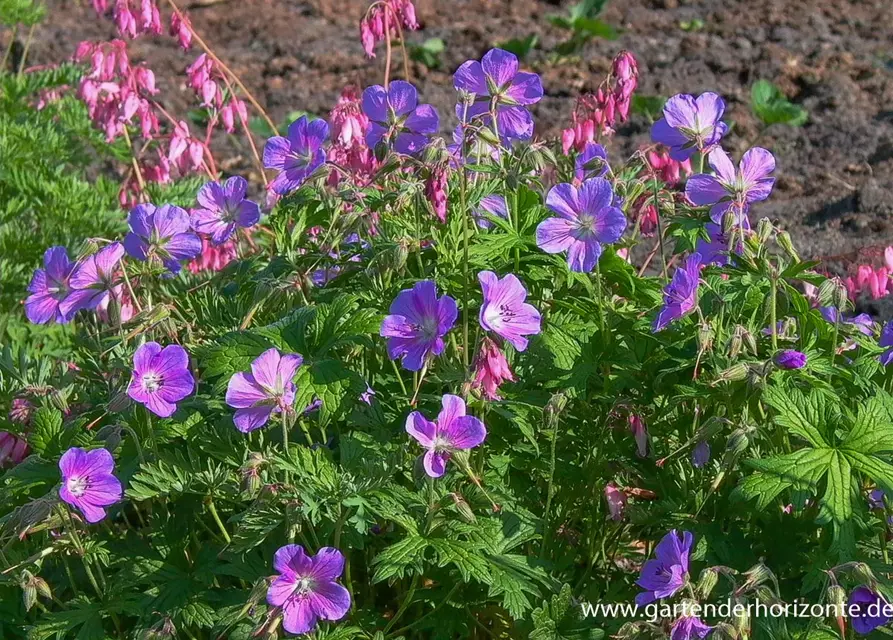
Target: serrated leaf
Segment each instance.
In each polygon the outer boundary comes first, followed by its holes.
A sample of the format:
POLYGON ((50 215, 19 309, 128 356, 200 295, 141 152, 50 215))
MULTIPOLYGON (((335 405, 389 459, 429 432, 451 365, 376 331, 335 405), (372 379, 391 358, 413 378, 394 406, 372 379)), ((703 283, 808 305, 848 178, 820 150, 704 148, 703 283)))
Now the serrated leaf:
POLYGON ((46 407, 42 407, 35 412, 32 422, 32 429, 28 439, 31 447, 37 455, 54 455, 58 453, 58 442, 63 430, 63 413, 57 409, 46 407))
POLYGON ((375 568, 372 580, 376 583, 395 577, 401 578, 410 574, 420 574, 423 570, 423 554, 428 545, 428 541, 420 536, 411 535, 386 548, 373 559, 372 564, 375 568))
POLYGON ((763 391, 763 399, 778 412, 774 420, 792 433, 807 441, 813 448, 826 448, 830 446, 826 439, 825 433, 836 412, 830 407, 821 393, 816 392, 805 395, 797 389, 785 389, 779 386, 769 386, 763 391))

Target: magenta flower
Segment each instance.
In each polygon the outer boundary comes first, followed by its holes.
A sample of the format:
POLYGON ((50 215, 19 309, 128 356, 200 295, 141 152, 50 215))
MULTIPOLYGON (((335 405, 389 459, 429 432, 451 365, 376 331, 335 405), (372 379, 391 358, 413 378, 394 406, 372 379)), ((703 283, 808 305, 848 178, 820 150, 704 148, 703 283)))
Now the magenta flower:
POLYGON ((59 466, 62 477, 62 484, 59 490, 59 496, 65 502, 81 511, 88 523, 96 523, 105 518, 106 512, 104 508, 121 500, 123 494, 121 483, 113 474, 114 460, 111 454, 104 448, 88 451, 75 447, 68 450, 60 459, 59 466))
POLYGON ((68 322, 73 314, 71 311, 67 316, 60 311, 61 304, 71 291, 69 281, 74 265, 70 262, 65 247, 55 246, 46 250, 43 261, 44 269, 36 269, 28 289, 31 294, 25 301, 25 313, 29 321, 35 324, 43 324, 53 320, 60 323, 68 322))
POLYGON ((475 417, 466 415, 466 405, 462 397, 447 394, 442 397, 442 408, 436 422, 430 422, 419 411, 414 411, 407 417, 406 428, 407 433, 417 440, 427 451, 424 455, 424 467, 427 474, 434 479, 444 475, 446 464, 455 450, 467 450, 479 446, 486 439, 486 429, 483 423, 475 417))
POLYGON ((270 183, 270 187, 276 194, 285 195, 298 188, 325 162, 326 153, 322 146, 329 134, 329 127, 325 120, 317 119, 310 121, 305 115, 289 125, 287 137, 277 136, 269 139, 264 149, 263 159, 265 168, 280 170, 279 175, 270 183))
POLYGON ((787 349, 779 352, 774 356, 774 361, 777 366, 784 369, 799 369, 805 366, 807 362, 807 357, 804 353, 791 349, 787 349))
POLYGON ((501 398, 498 392, 500 386, 504 381, 514 382, 515 378, 501 349, 493 340, 485 336, 482 341, 482 345, 474 363, 474 377, 471 388, 481 390, 484 397, 490 400, 500 400, 501 398))
POLYGON ((707 160, 717 175, 697 174, 689 177, 686 184, 685 193, 687 198, 697 206, 712 205, 711 216, 716 223, 721 223, 722 216, 732 205, 742 216, 749 204, 767 199, 774 185, 775 179, 769 175, 775 170, 775 158, 768 150, 755 146, 744 153, 737 169, 726 152, 720 148, 712 149, 707 160))
POLYGON ((614 194, 610 183, 602 178, 594 178, 584 182, 579 188, 567 183, 559 184, 550 189, 546 199, 546 206, 560 217, 549 218, 540 223, 536 230, 537 245, 544 251, 551 254, 567 251, 567 264, 572 271, 587 273, 594 268, 602 252, 602 245, 618 242, 626 227, 627 221, 622 211, 614 205, 614 194))
POLYGON ((529 341, 523 336, 540 334, 541 317, 539 311, 531 305, 526 303, 527 291, 519 279, 511 273, 500 280, 494 272, 484 271, 478 274, 483 293, 483 302, 479 315, 480 324, 485 330, 494 332, 511 343, 519 351, 525 351, 529 341))
POLYGON ((702 639, 706 637, 713 629, 713 627, 706 625, 696 616, 682 616, 673 623, 670 633, 670 640, 694 640, 695 638, 702 639))
POLYGON ((314 557, 308 557, 301 545, 287 545, 278 549, 274 557, 273 566, 279 575, 274 579, 267 592, 267 602, 272 606, 282 608, 284 629, 291 634, 306 634, 313 630, 320 619, 334 621, 343 618, 350 609, 351 601, 350 593, 336 581, 344 571, 344 556, 336 548, 322 547, 314 557))
POLYGON ((427 280, 416 283, 413 288, 401 291, 390 306, 390 314, 385 317, 380 328, 380 336, 388 338, 388 355, 393 360, 401 356, 403 365, 407 370, 416 371, 421 369, 429 355, 439 356, 445 348, 443 337, 453 326, 457 318, 458 312, 455 300, 447 295, 437 298, 436 284, 432 281, 427 280))
MULTIPOLYGON (((484 55, 481 61, 469 60, 462 64, 454 75, 454 87, 472 96, 475 101, 466 108, 461 104, 456 108, 461 122, 466 123, 471 119, 492 113, 494 106, 496 111, 496 125, 500 137, 508 139, 531 139, 534 129, 533 119, 526 107, 540 101, 543 96, 543 90, 540 78, 537 74, 520 72, 518 60, 514 54, 501 49, 492 49, 484 55)), ((484 117, 486 123, 492 118, 484 117)))
POLYGON ((661 540, 655 548, 655 558, 647 561, 642 568, 640 576, 636 584, 646 590, 635 597, 636 605, 643 606, 659 599, 670 597, 681 589, 685 584, 689 567, 689 555, 693 542, 693 535, 689 532, 684 532, 681 537, 676 530, 672 530, 661 540))
POLYGON ((654 123, 651 132, 652 140, 665 145, 670 149, 670 158, 679 161, 686 161, 697 151, 704 152, 718 143, 729 129, 721 120, 726 105, 719 95, 709 92, 696 97, 684 94, 679 94, 669 98, 663 109, 663 118, 654 123))
POLYGON ((893 608, 882 595, 864 584, 855 588, 849 597, 847 609, 854 632, 864 635, 888 623, 893 615, 893 608))
POLYGON ((195 387, 195 381, 189 369, 189 361, 187 351, 180 345, 169 345, 163 348, 157 342, 147 342, 138 348, 134 355, 134 368, 128 394, 133 400, 146 406, 150 411, 163 418, 171 416, 177 409, 176 403, 191 394, 195 387))
POLYGON ((609 171, 608 157, 605 149, 602 145, 591 142, 587 142, 582 153, 578 154, 575 160, 575 178, 582 182, 590 178, 597 177, 603 178, 609 171))
POLYGON ((79 310, 84 309, 95 309, 107 299, 118 283, 117 270, 118 264, 125 254, 125 249, 121 243, 115 242, 107 246, 83 260, 74 269, 69 282, 71 290, 68 296, 60 303, 59 312, 63 315, 69 317, 79 310))
POLYGON ((238 430, 244 433, 248 433, 265 425, 273 413, 282 413, 290 409, 295 402, 296 388, 293 379, 304 358, 298 354, 289 354, 283 355, 275 348, 271 348, 256 358, 251 365, 251 372, 242 372, 234 374, 229 382, 225 398, 228 405, 237 409, 234 416, 234 422, 238 430))
POLYGON ((193 258, 201 253, 201 240, 191 229, 189 216, 183 208, 168 204, 157 208, 151 204, 141 204, 131 210, 128 219, 131 232, 127 234, 123 242, 128 255, 140 261, 146 261, 153 255, 158 257, 171 273, 176 273, 181 269, 180 260, 193 258))
POLYGON ((14 434, 4 431, 0 431, 0 468, 5 467, 9 462, 13 467, 23 461, 27 455, 29 450, 28 444, 26 440, 14 434))
POLYGON ((434 107, 429 104, 419 105, 417 91, 413 85, 404 81, 391 81, 386 89, 380 85, 369 86, 364 92, 362 99, 363 111, 370 121, 370 125, 366 135, 366 144, 372 149, 383 142, 392 146, 397 152, 408 155, 415 155, 430 142, 430 136, 439 130, 439 116, 434 107))
POLYGON ((495 216, 508 220, 509 217, 507 205, 504 195, 492 194, 482 198, 477 209, 472 211, 472 215, 475 219, 478 226, 485 229, 492 228, 493 224, 486 218, 485 214, 489 214, 495 216))
POLYGON ((222 184, 215 182, 206 183, 199 191, 197 197, 199 208, 192 211, 194 230, 210 236, 216 246, 228 241, 238 227, 247 228, 256 224, 260 218, 260 209, 258 204, 245 198, 248 185, 246 180, 239 176, 232 176, 222 184))
POLYGON ((660 331, 673 321, 682 318, 693 310, 697 304, 699 279, 701 263, 701 254, 695 253, 687 257, 683 265, 677 268, 670 283, 664 289, 664 305, 654 322, 653 331, 660 331))

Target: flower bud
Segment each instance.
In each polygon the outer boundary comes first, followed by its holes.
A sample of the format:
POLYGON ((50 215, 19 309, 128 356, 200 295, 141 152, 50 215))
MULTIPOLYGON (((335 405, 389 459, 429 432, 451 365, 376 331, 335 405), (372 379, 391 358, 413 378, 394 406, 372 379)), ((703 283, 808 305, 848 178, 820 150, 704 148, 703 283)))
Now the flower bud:
POLYGON ((876 584, 877 586, 877 580, 868 565, 862 562, 858 562, 854 566, 852 570, 854 576, 859 582, 867 584, 873 589, 876 584))
POLYGON ((99 430, 96 435, 98 439, 105 442, 105 448, 113 452, 120 445, 123 435, 122 428, 118 425, 106 425, 99 430))
POLYGON ((743 344, 742 326, 737 325, 734 329, 729 342, 729 352, 728 354, 731 359, 736 359, 740 354, 743 344))
POLYGON ((700 599, 704 600, 709 598, 718 581, 719 577, 718 572, 712 567, 708 567, 701 572, 697 586, 697 593, 700 599))
POLYGON ((726 453, 733 456, 738 456, 744 452, 749 447, 749 432, 746 428, 742 427, 732 432, 727 441, 726 448, 726 453))
POLYGON ((765 244, 771 236, 774 228, 769 219, 764 217, 758 221, 756 229, 756 234, 761 244, 765 244))
POLYGON ((457 493, 450 493, 449 495, 452 499, 459 515, 462 520, 468 523, 472 524, 476 523, 476 517, 467 501, 462 496, 457 493))
POLYGON ((112 397, 107 406, 108 411, 111 413, 121 413, 131 406, 131 399, 125 391, 120 391, 112 397))
POLYGON ((21 575, 20 586, 22 590, 23 605, 26 611, 29 611, 37 601, 37 589, 32 583, 34 576, 26 570, 24 570, 21 575))
POLYGON ((789 233, 785 231, 779 231, 776 235, 776 241, 788 257, 797 262, 801 261, 799 255, 794 247, 789 233))
POLYGON ((746 579, 741 588, 742 591, 756 587, 770 580, 774 582, 774 575, 768 567, 762 563, 758 563, 745 572, 744 573, 746 579))
POLYGON ((818 298, 820 306, 828 306, 833 304, 837 285, 833 279, 829 278, 822 282, 818 289, 818 298))
POLYGON ((732 598, 732 609, 731 624, 737 636, 745 638, 749 637, 750 625, 750 616, 745 602, 736 598, 732 598))
POLYGON ((825 595, 825 602, 835 608, 835 615, 839 616, 844 614, 847 601, 847 594, 844 588, 837 584, 832 584, 827 588, 825 595))
POLYGON ((718 377, 717 382, 723 382, 740 381, 746 379, 749 370, 746 364, 742 363, 739 363, 721 372, 718 377))
POLYGON ((754 594, 759 601, 769 606, 776 604, 782 604, 783 602, 770 588, 764 585, 760 585, 754 590, 754 594))
POLYGON ((742 327, 741 335, 745 345, 750 353, 756 356, 758 354, 758 350, 757 341, 753 333, 746 329, 747 328, 742 327))
POLYGON ((698 336, 699 351, 708 351, 712 349, 715 333, 712 329, 709 323, 706 322, 699 325, 698 336))
POLYGON ((717 624, 714 628, 711 637, 714 640, 738 640, 739 635, 737 630, 730 624, 724 621, 717 624))

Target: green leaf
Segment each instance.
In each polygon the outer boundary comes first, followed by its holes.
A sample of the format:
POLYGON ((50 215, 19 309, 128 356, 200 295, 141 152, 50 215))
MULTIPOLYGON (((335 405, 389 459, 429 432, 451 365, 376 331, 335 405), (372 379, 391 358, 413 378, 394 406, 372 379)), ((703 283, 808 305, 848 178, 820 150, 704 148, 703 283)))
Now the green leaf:
POLYGON ((539 41, 539 36, 536 34, 531 34, 524 38, 516 38, 497 44, 498 48, 508 51, 514 54, 521 60, 525 59, 536 47, 539 41))
POLYGON ((859 408, 854 426, 847 435, 842 445, 844 449, 860 452, 866 454, 873 454, 893 452, 893 422, 890 411, 893 400, 885 391, 880 390, 877 396, 870 398, 859 408))
POLYGON ((421 574, 424 570, 423 558, 424 552, 428 545, 428 541, 423 536, 411 535, 386 548, 371 561, 376 570, 371 580, 376 583, 395 577, 401 578, 409 574, 421 574))
POLYGON ((765 80, 759 80, 752 85, 751 96, 752 108, 756 116, 767 126, 775 124, 786 124, 790 126, 802 126, 808 120, 808 111, 790 102, 773 83, 765 80))
POLYGON ((63 430, 63 413, 57 409, 46 407, 42 407, 35 412, 32 423, 32 430, 29 436, 29 443, 34 452, 39 455, 55 455, 59 453, 59 439, 63 430))
POLYGON ((852 504, 855 493, 851 473, 851 467, 847 457, 840 452, 833 450, 828 466, 826 491, 822 498, 818 523, 832 521, 838 525, 852 517, 852 504))
POLYGON ((443 567, 451 565, 458 569, 464 582, 468 582, 473 578, 478 581, 486 584, 490 582, 490 576, 488 564, 478 547, 465 542, 444 538, 437 538, 428 541, 429 546, 435 550, 438 566, 443 567))
POLYGON ((763 399, 778 412, 775 418, 776 422, 785 427, 792 433, 806 440, 814 448, 826 448, 830 446, 825 437, 825 433, 830 424, 836 424, 837 413, 833 406, 826 402, 823 394, 819 392, 813 392, 807 396, 795 389, 785 389, 779 386, 770 386, 763 391, 763 399))
POLYGON ((225 335, 215 343, 208 346, 200 347, 196 352, 199 362, 199 368, 203 370, 203 375, 209 378, 222 377, 226 383, 232 375, 241 371, 248 371, 252 362, 265 351, 273 346, 270 341, 263 337, 250 332, 239 332, 225 335))
POLYGON ((582 617, 581 608, 573 602, 571 587, 565 583, 559 594, 553 595, 549 601, 545 601, 542 606, 534 610, 531 615, 534 625, 534 629, 529 636, 529 640, 601 640, 604 636, 604 631, 593 628, 591 620, 587 620, 582 617))

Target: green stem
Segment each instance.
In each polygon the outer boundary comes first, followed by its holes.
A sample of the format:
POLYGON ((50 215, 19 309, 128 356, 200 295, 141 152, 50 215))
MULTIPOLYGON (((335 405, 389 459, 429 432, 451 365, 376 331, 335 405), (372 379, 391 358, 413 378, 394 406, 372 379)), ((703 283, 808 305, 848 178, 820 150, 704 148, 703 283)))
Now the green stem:
POLYGON ((216 507, 213 501, 213 498, 209 497, 208 502, 208 507, 211 514, 226 542, 228 544, 232 541, 216 509, 216 507))
POLYGON ((103 594, 86 558, 85 549, 81 540, 69 511, 63 507, 59 507, 61 512, 68 525, 67 531, 82 561, 83 566, 90 582, 99 598, 103 600, 103 594))
POLYGON ((386 634, 391 630, 396 623, 402 616, 411 603, 412 598, 416 590, 419 577, 420 576, 414 575, 410 587, 398 610, 385 627, 384 632, 386 634))
POLYGON ((13 26, 12 31, 10 35, 10 39, 9 43, 6 48, 2 63, 0 66, 0 72, 5 71, 7 63, 16 39, 18 26, 17 24, 13 26))
POLYGON ((20 78, 22 76, 29 50, 33 40, 33 36, 37 23, 35 23, 30 26, 21 58, 19 64, 17 74, 20 78))
POLYGON ((664 238, 659 199, 659 190, 657 178, 655 176, 652 180, 655 210, 658 234, 658 239, 661 257, 663 273, 662 274, 664 279, 667 279, 668 268, 664 246, 664 238))
POLYGON ((773 273, 771 281, 771 301, 770 305, 771 319, 771 333, 773 353, 778 350, 777 331, 777 279, 773 273))
POLYGON ((432 610, 418 618, 408 625, 393 632, 393 637, 398 637, 417 626, 423 621, 438 612, 446 604, 463 583, 457 582, 448 593, 445 598, 432 609, 432 610))
POLYGON ((547 496, 543 519, 544 529, 542 544, 540 551, 540 559, 545 557, 549 540, 549 533, 551 532, 550 519, 551 506, 553 497, 553 484, 556 465, 557 432, 559 420, 556 416, 552 426, 549 476, 547 486, 547 496))
POLYGON ((389 361, 394 370, 396 378, 400 386, 404 396, 409 397, 407 389, 401 375, 398 367, 395 360, 389 358, 389 361))

